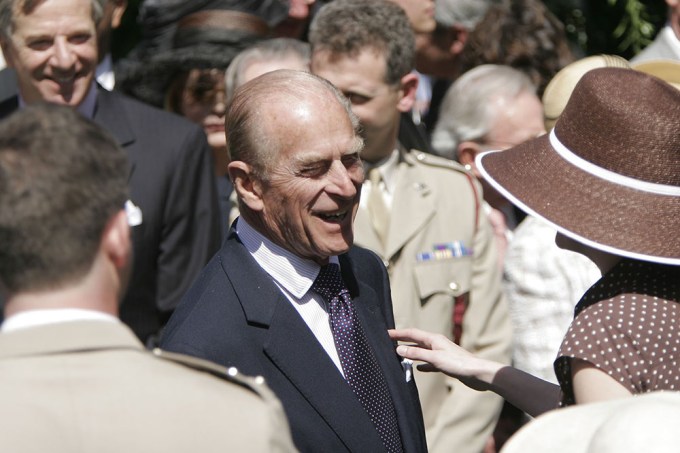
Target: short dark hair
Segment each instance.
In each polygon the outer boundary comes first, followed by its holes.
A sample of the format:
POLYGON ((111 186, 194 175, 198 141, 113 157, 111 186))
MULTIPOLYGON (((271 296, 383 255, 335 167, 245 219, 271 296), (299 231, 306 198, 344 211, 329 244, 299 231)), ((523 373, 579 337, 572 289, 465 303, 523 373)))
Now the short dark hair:
POLYGON ((566 36, 563 25, 540 0, 514 0, 510 2, 504 2, 490 7, 484 17, 470 33, 460 57, 462 73, 483 64, 507 65, 520 70, 527 74, 536 86, 540 98, 550 80, 564 67, 575 59, 566 36))
POLYGON ((384 55, 386 63, 385 82, 391 85, 397 84, 403 76, 413 70, 415 59, 415 37, 406 13, 400 6, 387 0, 335 0, 321 8, 314 18, 310 26, 309 39, 313 53, 319 51, 328 51, 333 54, 355 56, 365 49, 373 49, 384 55))
POLYGON ((0 279, 9 292, 40 291, 60 287, 81 278, 90 269, 100 244, 102 234, 111 217, 122 209, 128 196, 127 187, 128 164, 125 153, 102 128, 69 107, 38 103, 15 113, 0 123, 0 279))

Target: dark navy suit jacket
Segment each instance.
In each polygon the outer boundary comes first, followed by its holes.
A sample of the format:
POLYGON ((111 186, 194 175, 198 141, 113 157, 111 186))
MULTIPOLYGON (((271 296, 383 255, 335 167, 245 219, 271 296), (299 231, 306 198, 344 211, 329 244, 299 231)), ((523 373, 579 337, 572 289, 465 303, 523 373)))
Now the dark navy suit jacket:
MULTIPOLYGON (((203 130, 180 116, 157 109, 115 92, 99 89, 93 120, 105 128, 126 152, 130 166, 129 185, 131 201, 142 210, 143 224, 131 228, 134 251, 133 266, 129 288, 120 306, 120 317, 143 342, 158 333, 195 278, 220 246, 219 214, 211 153, 203 130)), ((18 109, 18 98, 14 96, 0 104, 0 120, 18 109)))
MULTIPOLYGON (((228 367, 233 366, 246 374, 263 376, 268 384, 281 400, 290 423, 295 444, 302 452, 377 452, 385 450, 370 419, 347 383, 302 318, 271 278, 254 260, 232 230, 219 252, 210 262, 177 308, 166 328, 161 344, 162 348, 208 359, 228 367)), ((344 280, 350 291, 357 313, 386 378, 394 402, 405 452, 426 452, 424 428, 420 406, 414 381, 407 382, 393 343, 387 335, 387 329, 394 326, 388 278, 384 266, 377 256, 364 249, 354 247, 346 254, 339 257, 344 280)))

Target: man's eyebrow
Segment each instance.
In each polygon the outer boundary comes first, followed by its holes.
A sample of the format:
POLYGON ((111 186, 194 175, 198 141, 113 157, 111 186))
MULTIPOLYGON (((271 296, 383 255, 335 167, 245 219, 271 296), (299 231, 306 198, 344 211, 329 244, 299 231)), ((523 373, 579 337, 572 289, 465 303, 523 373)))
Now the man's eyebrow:
POLYGON ((318 153, 311 152, 298 155, 294 156, 294 163, 302 165, 314 163, 320 161, 327 160, 325 157, 318 153))

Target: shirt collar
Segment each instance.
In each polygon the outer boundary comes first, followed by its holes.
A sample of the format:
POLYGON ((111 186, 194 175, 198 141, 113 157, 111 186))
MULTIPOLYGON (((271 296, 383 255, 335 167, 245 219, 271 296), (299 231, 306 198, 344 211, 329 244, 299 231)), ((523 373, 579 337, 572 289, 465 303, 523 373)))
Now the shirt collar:
POLYGON ((390 155, 371 165, 371 164, 364 163, 367 175, 372 168, 378 168, 387 191, 390 194, 394 193, 397 172, 399 160, 399 153, 398 149, 394 149, 390 155))
POLYGON ((96 68, 95 74, 95 78, 98 83, 105 89, 109 91, 113 90, 115 86, 115 75, 113 69, 112 59, 111 54, 106 54, 106 55, 96 68))
MULTIPOLYGON (((251 226, 240 216, 236 223, 236 233, 250 254, 263 269, 282 287, 298 299, 302 298, 310 289, 320 270, 320 266, 315 262, 298 256, 274 243, 251 226)), ((339 264, 337 256, 331 256, 328 262, 339 264)))
POLYGON ((65 308, 61 309, 41 309, 24 311, 11 316, 4 321, 0 327, 0 331, 5 332, 13 331, 21 329, 46 325, 66 322, 88 320, 93 320, 111 322, 120 322, 119 319, 106 313, 94 310, 70 308, 65 308))

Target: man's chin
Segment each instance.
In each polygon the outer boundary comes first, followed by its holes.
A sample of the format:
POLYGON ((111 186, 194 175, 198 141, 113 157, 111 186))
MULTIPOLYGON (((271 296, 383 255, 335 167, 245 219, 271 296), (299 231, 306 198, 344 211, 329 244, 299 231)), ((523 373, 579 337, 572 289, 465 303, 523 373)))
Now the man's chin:
POLYGON ((66 95, 61 93, 57 93, 45 97, 44 100, 50 103, 72 107, 77 107, 82 101, 82 97, 77 97, 71 94, 66 95))

